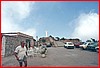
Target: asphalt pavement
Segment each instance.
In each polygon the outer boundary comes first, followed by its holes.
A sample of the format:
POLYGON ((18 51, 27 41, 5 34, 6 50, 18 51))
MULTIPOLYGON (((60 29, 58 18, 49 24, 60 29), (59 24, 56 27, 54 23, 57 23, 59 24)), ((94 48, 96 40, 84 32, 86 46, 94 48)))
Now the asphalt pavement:
MULTIPOLYGON (((41 56, 39 54, 35 57, 28 57, 27 62, 28 60, 28 66, 98 66, 98 53, 97 52, 93 52, 85 50, 81 50, 80 48, 71 49, 67 49, 63 47, 49 47, 48 50, 47 57, 45 58, 41 58, 41 56)), ((16 60, 14 55, 6 57, 4 57, 2 59, 2 66, 19 66, 18 61, 16 60)))

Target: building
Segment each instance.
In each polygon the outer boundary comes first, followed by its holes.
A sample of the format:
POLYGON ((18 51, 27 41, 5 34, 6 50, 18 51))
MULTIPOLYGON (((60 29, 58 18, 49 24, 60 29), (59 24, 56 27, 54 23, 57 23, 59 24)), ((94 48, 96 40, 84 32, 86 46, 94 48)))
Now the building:
POLYGON ((46 43, 47 45, 56 46, 54 42, 56 41, 52 38, 54 37, 43 37, 39 39, 39 43, 41 44, 46 43))
POLYGON ((65 43, 66 42, 73 42, 73 43, 77 42, 81 42, 81 40, 79 39, 67 39, 63 40, 60 40, 65 43))
POLYGON ((2 56, 6 56, 13 55, 15 49, 19 44, 20 46, 20 42, 23 41, 26 43, 27 50, 30 46, 34 46, 35 41, 34 41, 33 37, 19 32, 14 32, 16 33, 2 33, 2 54, 1 52, 2 56))

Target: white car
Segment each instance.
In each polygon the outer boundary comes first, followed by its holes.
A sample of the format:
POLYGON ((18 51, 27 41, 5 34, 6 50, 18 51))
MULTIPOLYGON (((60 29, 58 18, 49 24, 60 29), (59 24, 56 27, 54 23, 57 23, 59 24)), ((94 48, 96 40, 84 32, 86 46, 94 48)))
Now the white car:
POLYGON ((84 50, 88 47, 87 46, 91 44, 92 43, 88 42, 86 43, 85 43, 79 46, 79 47, 84 50))
POLYGON ((70 48, 74 49, 74 44, 71 42, 66 42, 64 45, 65 48, 70 48))

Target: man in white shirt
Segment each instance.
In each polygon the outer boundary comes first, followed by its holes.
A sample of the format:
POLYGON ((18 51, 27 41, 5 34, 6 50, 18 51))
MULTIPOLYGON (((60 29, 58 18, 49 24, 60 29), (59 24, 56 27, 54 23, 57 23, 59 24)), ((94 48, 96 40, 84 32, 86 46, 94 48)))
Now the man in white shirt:
POLYGON ((16 58, 18 61, 20 65, 21 68, 23 65, 23 61, 25 65, 26 68, 27 66, 27 51, 24 41, 22 41, 20 46, 19 46, 15 49, 15 53, 14 53, 16 58))

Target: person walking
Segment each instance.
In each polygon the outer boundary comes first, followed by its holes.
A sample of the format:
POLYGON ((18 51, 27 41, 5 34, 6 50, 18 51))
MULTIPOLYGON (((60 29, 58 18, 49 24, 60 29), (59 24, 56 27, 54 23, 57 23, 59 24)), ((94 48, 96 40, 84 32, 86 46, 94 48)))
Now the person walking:
POLYGON ((45 58, 47 53, 47 48, 45 43, 43 43, 40 47, 40 51, 41 57, 45 58))
POLYGON ((16 48, 14 52, 14 54, 19 63, 20 67, 22 67, 23 65, 23 61, 24 63, 25 68, 26 66, 27 68, 27 51, 24 41, 23 41, 20 43, 22 44, 17 47, 16 48))

